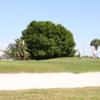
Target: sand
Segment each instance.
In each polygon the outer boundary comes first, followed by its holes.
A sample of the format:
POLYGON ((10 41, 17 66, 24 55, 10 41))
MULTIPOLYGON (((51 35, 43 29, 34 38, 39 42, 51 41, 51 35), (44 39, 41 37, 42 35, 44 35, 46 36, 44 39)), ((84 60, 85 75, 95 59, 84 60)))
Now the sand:
POLYGON ((0 90, 13 90, 30 89, 41 89, 58 88, 76 88, 89 87, 93 87, 100 86, 100 72, 89 72, 87 73, 82 73, 78 74, 70 73, 20 73, 8 74, 4 73, 6 74, 0 74, 0 90))

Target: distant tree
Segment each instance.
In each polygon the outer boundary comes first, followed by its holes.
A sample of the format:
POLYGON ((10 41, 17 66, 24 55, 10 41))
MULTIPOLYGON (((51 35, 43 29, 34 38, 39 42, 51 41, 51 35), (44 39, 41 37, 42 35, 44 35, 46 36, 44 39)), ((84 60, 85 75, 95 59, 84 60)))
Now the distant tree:
POLYGON ((15 43, 9 44, 8 48, 6 52, 8 55, 11 55, 9 56, 17 60, 25 60, 29 58, 29 54, 27 46, 25 42, 24 41, 24 40, 17 39, 16 41, 15 39, 15 43))
POLYGON ((93 57, 96 58, 97 58, 97 52, 98 48, 100 45, 100 40, 99 39, 95 39, 91 41, 90 45, 95 47, 95 50, 93 50, 93 57))
POLYGON ((95 39, 91 41, 90 45, 95 47, 96 52, 97 50, 100 45, 100 40, 99 39, 95 39))
POLYGON ((74 51, 75 44, 72 33, 61 25, 59 24, 57 24, 57 25, 49 21, 37 21, 39 22, 35 21, 32 21, 28 26, 22 33, 22 37, 21 38, 25 40, 25 41, 28 45, 28 49, 31 51, 29 51, 32 59, 45 59, 59 57, 70 56, 74 56, 75 50, 74 51))

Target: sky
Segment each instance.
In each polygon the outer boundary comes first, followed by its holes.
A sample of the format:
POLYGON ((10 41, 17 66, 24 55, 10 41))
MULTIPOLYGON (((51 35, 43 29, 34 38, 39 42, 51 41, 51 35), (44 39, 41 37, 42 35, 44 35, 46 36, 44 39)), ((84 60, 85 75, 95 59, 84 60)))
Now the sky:
POLYGON ((76 43, 76 48, 84 52, 84 54, 89 54, 91 51, 90 43, 92 39, 99 38, 100 40, 100 0, 0 0, 0 50, 5 50, 8 45, 9 44, 13 42, 14 42, 14 40, 20 37, 22 32, 32 20, 42 21, 46 21, 48 20, 53 22, 57 24, 61 24, 73 33, 74 39, 76 43))

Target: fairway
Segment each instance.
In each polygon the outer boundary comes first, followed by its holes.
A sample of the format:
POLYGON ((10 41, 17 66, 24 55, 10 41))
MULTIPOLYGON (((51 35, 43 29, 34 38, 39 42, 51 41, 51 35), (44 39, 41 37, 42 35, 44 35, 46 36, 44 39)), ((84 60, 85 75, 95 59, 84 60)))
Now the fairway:
POLYGON ((81 59, 77 58, 66 58, 68 57, 64 58, 51 59, 47 60, 41 60, 37 61, 39 60, 22 61, 0 61, 0 73, 20 73, 25 72, 36 73, 40 73, 55 72, 71 72, 76 73, 87 72, 91 72, 100 71, 100 59, 95 59, 85 58, 81 59))
POLYGON ((100 100, 100 89, 99 87, 97 88, 82 88, 78 89, 80 88, 74 89, 54 89, 38 90, 28 90, 12 91, 0 91, 0 100, 100 100))

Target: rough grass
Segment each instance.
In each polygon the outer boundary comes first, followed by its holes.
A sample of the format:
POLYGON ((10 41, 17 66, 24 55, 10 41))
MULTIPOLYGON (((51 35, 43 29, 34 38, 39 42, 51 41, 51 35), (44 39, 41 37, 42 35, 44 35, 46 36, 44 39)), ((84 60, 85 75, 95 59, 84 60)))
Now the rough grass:
POLYGON ((0 91, 0 100, 100 100, 100 88, 78 88, 76 89, 54 89, 38 90, 28 90, 12 91, 0 91))
POLYGON ((71 72, 78 73, 85 72, 96 71, 100 71, 100 59, 92 59, 86 58, 88 59, 84 58, 82 59, 76 58, 59 58, 55 59, 45 60, 34 61, 36 60, 26 61, 0 61, 0 73, 14 73, 18 72, 16 73, 21 72, 39 72, 37 73, 46 72, 71 72))

